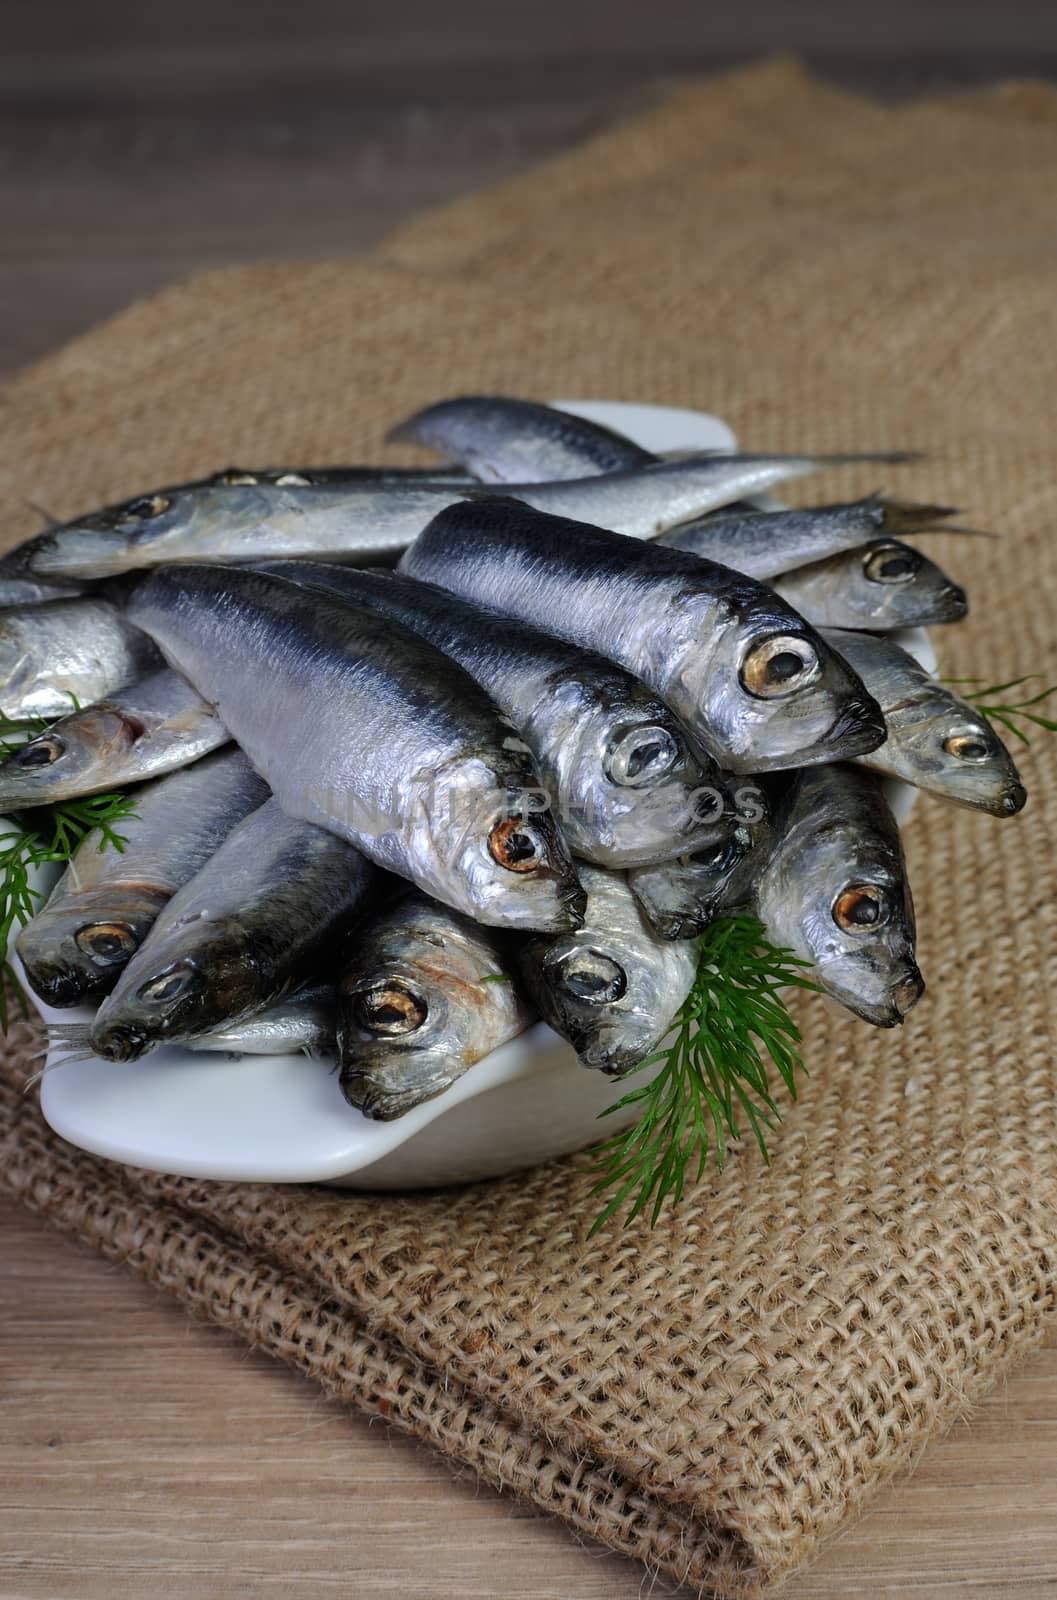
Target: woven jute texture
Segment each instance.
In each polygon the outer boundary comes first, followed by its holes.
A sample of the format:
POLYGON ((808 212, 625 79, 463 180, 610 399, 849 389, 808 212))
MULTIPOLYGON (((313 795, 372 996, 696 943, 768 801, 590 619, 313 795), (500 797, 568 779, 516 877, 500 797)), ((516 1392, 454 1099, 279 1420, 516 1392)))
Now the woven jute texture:
MULTIPOLYGON (((651 1231, 643 1222, 586 1237, 595 1209, 583 1156, 465 1191, 390 1197, 182 1181, 125 1170, 74 1153, 45 1129, 25 1083, 37 1034, 21 1026, 3 1053, 0 1185, 34 1209, 325 1384, 620 1550, 723 1595, 749 1595, 793 1570, 1043 1336, 1057 1299, 1057 1088, 1050 993, 1057 905, 1053 789, 1057 760, 1043 735, 1022 758, 1032 802, 1022 818, 1005 823, 922 800, 906 833, 929 993, 898 1033, 878 1033, 808 997, 798 1008, 810 1076, 773 1140, 771 1167, 745 1142, 651 1231)), ((322 461, 377 456, 387 427, 414 406, 459 389, 605 397, 709 406, 754 447, 924 447, 931 458, 898 477, 907 495, 955 501, 1001 540, 934 539, 929 549, 972 589, 974 616, 939 640, 945 671, 1000 679, 1055 668, 1057 483, 1052 425, 1057 249, 1049 200, 1057 185, 1057 103, 1033 85, 887 110, 848 99, 782 63, 675 92, 667 102, 535 175, 414 224, 372 262, 214 272, 143 303, 13 381, 2 394, 2 532, 8 543, 30 530, 29 500, 61 514, 229 462, 322 461)), ((876 486, 848 472, 823 484, 826 497, 876 486)))

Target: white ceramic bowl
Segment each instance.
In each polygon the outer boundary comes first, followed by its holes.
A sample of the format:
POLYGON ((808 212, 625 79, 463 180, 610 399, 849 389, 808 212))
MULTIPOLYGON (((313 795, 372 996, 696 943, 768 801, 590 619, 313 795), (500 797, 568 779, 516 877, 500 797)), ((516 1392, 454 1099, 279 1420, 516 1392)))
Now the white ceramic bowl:
MULTIPOLYGON (((443 1095, 391 1123, 371 1122, 346 1105, 331 1065, 297 1056, 230 1059, 165 1047, 139 1063, 51 1060, 40 1089, 43 1114, 59 1135, 94 1154, 165 1173, 231 1181, 314 1182, 368 1189, 436 1186, 498 1175, 580 1148, 628 1123, 627 1113, 598 1122, 598 1115, 625 1091, 600 1074, 580 1068, 571 1047, 541 1023, 481 1061, 443 1095)), ((721 420, 695 411, 611 402, 557 401, 559 405, 622 431, 652 450, 734 449, 735 436, 721 420)), ((935 664, 927 636, 920 630, 904 639, 930 668, 935 664)), ((89 1021, 90 1013, 37 1006, 46 1021, 89 1021)), ((892 797, 902 822, 914 792, 894 784, 892 797)))

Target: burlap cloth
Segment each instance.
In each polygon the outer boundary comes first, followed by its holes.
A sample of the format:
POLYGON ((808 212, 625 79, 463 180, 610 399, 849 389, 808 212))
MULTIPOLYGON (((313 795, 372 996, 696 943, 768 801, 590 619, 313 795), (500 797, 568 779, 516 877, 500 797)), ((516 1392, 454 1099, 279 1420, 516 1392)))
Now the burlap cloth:
MULTIPOLYGON (((164 1179, 86 1158, 49 1134, 23 1085, 35 1032, 20 1026, 4 1053, 0 1185, 27 1205, 323 1383, 602 1540, 676 1577, 741 1596, 789 1573, 1044 1335, 1057 1293, 1057 1092, 1050 993, 1055 930, 1054 749, 1043 734, 1023 760, 1033 799, 1023 819, 1005 824, 923 800, 907 833, 929 994, 899 1033, 877 1033, 810 1000, 800 1007, 811 1077, 775 1139, 769 1171, 747 1143, 651 1231, 643 1224, 586 1239, 594 1212, 582 1157, 467 1190, 390 1198, 164 1179)), ((933 459, 897 480, 907 493, 957 501, 1004 539, 930 545, 973 590, 974 618, 941 640, 950 673, 1057 675, 1054 410, 1057 288, 1057 98, 1033 86, 885 110, 822 88, 781 63, 676 92, 650 112, 541 171, 406 228, 373 263, 215 271, 137 306, 11 382, 2 396, 3 530, 9 541, 27 532, 27 499, 60 514, 228 462, 339 460, 377 455, 387 426, 414 406, 451 391, 490 389, 707 405, 756 447, 925 446, 933 459)), ((874 486, 846 474, 824 492, 874 486)))

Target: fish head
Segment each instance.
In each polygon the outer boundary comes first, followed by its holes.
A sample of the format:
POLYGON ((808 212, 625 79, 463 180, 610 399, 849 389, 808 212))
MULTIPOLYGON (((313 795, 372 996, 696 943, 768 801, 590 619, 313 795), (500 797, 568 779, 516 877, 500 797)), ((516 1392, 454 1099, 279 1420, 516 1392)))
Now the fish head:
POLYGON ((32 572, 40 576, 57 575, 82 579, 103 578, 125 571, 156 566, 165 562, 192 560, 210 551, 222 520, 227 540, 234 546, 241 530, 248 525, 258 526, 261 518, 261 490, 255 486, 197 486, 169 489, 140 496, 73 521, 41 537, 31 557, 32 572))
POLYGON ((895 539, 878 539, 832 560, 841 598, 846 598, 852 620, 846 626, 885 630, 952 622, 962 619, 968 612, 967 593, 934 562, 916 548, 895 539))
POLYGON ((985 715, 941 685, 930 687, 889 714, 892 731, 886 747, 900 775, 913 784, 962 805, 1001 817, 1016 815, 1026 805, 1027 793, 1011 755, 985 715))
POLYGON ((45 804, 61 795, 90 793, 97 783, 105 783, 108 765, 144 732, 143 725, 102 701, 71 719, 66 719, 25 742, 0 763, 0 809, 45 804))
POLYGON ((161 1044, 179 1041, 247 1014, 270 997, 262 992, 259 966, 244 930, 229 919, 223 925, 204 919, 199 937, 183 923, 166 931, 166 936, 139 952, 101 1006, 92 1027, 91 1039, 94 1050, 108 1060, 133 1061, 161 1044))
POLYGON ((588 694, 573 679, 556 680, 522 725, 529 746, 548 749, 558 800, 558 821, 572 848, 583 858, 619 869, 703 845, 730 832, 733 804, 715 762, 696 746, 688 732, 669 709, 630 679, 594 684, 588 694))
POLYGON ((701 934, 721 911, 739 906, 748 900, 754 880, 766 859, 769 828, 766 813, 762 811, 751 820, 741 811, 729 835, 696 852, 633 870, 628 876, 629 886, 656 936, 670 940, 690 939, 701 934))
POLYGON ((558 929, 579 925, 586 902, 571 854, 552 809, 551 800, 527 754, 511 740, 509 750, 456 759, 432 774, 428 795, 405 814, 405 826, 411 836, 410 853, 419 871, 418 881, 432 885, 437 897, 485 924, 526 929, 558 929))
POLYGON ((83 894, 67 894, 52 902, 19 932, 15 945, 31 987, 45 1004, 58 1007, 98 1003, 114 988, 126 966, 147 937, 168 895, 149 885, 122 884, 83 894))
MULTIPOLYGON (((863 825, 859 797, 850 791, 847 807, 804 804, 798 819, 779 840, 756 885, 756 906, 771 940, 791 950, 814 969, 805 974, 859 1017, 881 1027, 899 1024, 924 991, 924 983, 916 963, 914 909, 894 823, 884 807, 881 826, 863 825)), ((864 773, 848 780, 865 793, 872 789, 881 807, 879 781, 864 773)), ((783 818, 776 819, 776 836, 783 827, 783 818)))
POLYGON ((899 1025, 924 992, 924 982, 915 959, 913 910, 908 888, 878 867, 865 864, 862 870, 832 885, 832 898, 818 905, 811 929, 815 974, 826 991, 856 1014, 875 1025, 887 1027, 899 1025))
POLYGON ((708 648, 690 649, 681 674, 683 692, 695 703, 706 727, 713 730, 723 762, 736 772, 762 772, 861 755, 883 743, 885 732, 881 711, 856 674, 798 613, 758 583, 745 584, 744 590, 734 585, 708 648))
POLYGON ((369 934, 358 946, 338 985, 338 1051, 341 1089, 349 1103, 373 1120, 391 1120, 448 1089, 468 1068, 522 1028, 527 1020, 509 976, 498 971, 496 958, 484 954, 480 934, 454 913, 435 912, 426 904, 410 924, 402 922, 399 937, 372 948, 369 934))
POLYGON ((545 1021, 573 1045, 583 1065, 618 1077, 639 1064, 656 1049, 691 987, 696 969, 696 946, 690 941, 664 943, 651 934, 622 878, 606 885, 601 869, 584 868, 584 876, 590 890, 586 925, 551 940, 529 940, 521 954, 521 974, 545 1021))

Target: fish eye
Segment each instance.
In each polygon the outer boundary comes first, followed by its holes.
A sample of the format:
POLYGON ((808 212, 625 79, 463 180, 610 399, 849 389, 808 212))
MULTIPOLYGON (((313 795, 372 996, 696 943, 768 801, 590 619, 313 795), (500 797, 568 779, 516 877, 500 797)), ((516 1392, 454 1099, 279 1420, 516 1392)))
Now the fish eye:
POLYGON ((137 498, 129 502, 124 508, 124 515, 139 520, 148 520, 161 515, 171 507, 172 501, 169 497, 157 494, 137 498))
POLYGON ((488 840, 490 853, 498 864, 508 870, 521 873, 535 870, 545 858, 546 844, 541 834, 532 824, 518 818, 511 818, 500 822, 493 828, 488 840))
POLYGON ((28 742, 15 752, 13 759, 20 767, 27 768, 43 767, 52 764, 64 754, 66 749, 64 741, 56 735, 45 734, 28 742))
POLYGON ((311 481, 306 475, 291 471, 280 474, 275 480, 276 486, 311 486, 311 481))
POLYGON ((572 997, 584 1003, 601 1005, 616 1002, 626 993, 627 977, 623 968, 615 961, 596 949, 586 947, 575 949, 564 954, 552 965, 551 970, 563 987, 572 997))
POLYGON ((131 927, 127 923, 112 921, 91 924, 79 929, 75 936, 75 941, 79 949, 97 964, 105 966, 125 960, 137 950, 137 939, 131 927))
POLYGON ((260 480, 255 474, 239 469, 228 469, 217 474, 212 481, 218 486, 256 486, 260 480))
POLYGON ((969 761, 984 761, 993 755, 993 746, 981 733, 973 732, 952 735, 945 740, 943 747, 946 752, 957 759, 969 761))
POLYGON ((711 847, 694 853, 690 859, 697 866, 711 870, 718 870, 731 865, 740 852, 733 841, 723 840, 711 847))
POLYGON ((869 580, 880 583, 899 584, 911 581, 921 568, 921 556, 916 550, 896 545, 873 546, 866 554, 863 565, 865 574, 869 580))
POLYGON ((740 675, 742 684, 749 694, 758 698, 778 698, 800 691, 819 677, 821 669, 818 653, 809 640, 796 635, 773 635, 751 646, 743 661, 740 675))
POLYGON ((637 787, 650 785, 669 772, 681 753, 678 741, 666 728, 654 724, 617 730, 610 741, 604 764, 606 773, 611 782, 619 786, 637 787))
POLYGON ((176 962, 156 977, 141 986, 137 992, 139 998, 151 1003, 166 1003, 179 998, 191 984, 196 972, 189 962, 176 962))
POLYGON ((428 1016, 428 1002, 400 980, 394 978, 380 981, 352 996, 353 1013, 357 1023, 363 1031, 385 1037, 405 1035, 420 1028, 428 1016))
POLYGON ((833 917, 839 927, 850 933, 867 933, 883 925, 890 919, 892 908, 888 893, 878 886, 867 884, 857 884, 845 888, 834 902, 832 910, 833 917))

